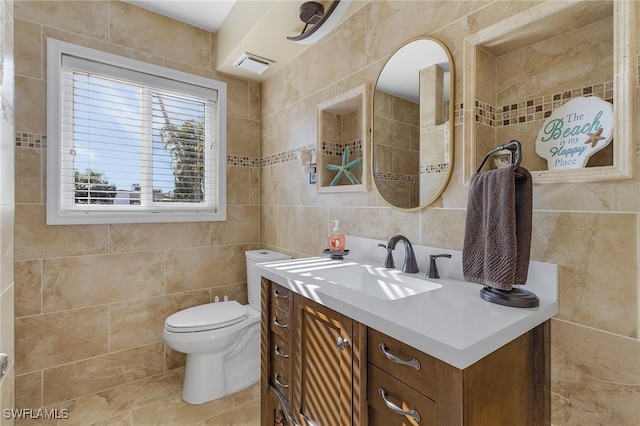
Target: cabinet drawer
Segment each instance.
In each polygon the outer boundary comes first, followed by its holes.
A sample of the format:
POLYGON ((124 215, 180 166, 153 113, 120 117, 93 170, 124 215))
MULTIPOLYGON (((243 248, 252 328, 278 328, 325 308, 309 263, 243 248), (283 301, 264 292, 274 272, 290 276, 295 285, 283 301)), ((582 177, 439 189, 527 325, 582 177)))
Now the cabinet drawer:
POLYGON ((275 333, 271 333, 271 357, 274 359, 281 359, 290 360, 290 352, 288 340, 280 335, 275 333))
POLYGON ((408 384, 417 390, 434 399, 436 398, 437 378, 436 365, 438 360, 408 345, 390 337, 373 329, 368 328, 368 361, 403 382, 408 384), (404 361, 413 365, 403 364, 404 361), (414 367, 419 365, 418 370, 414 367))
POLYGON ((424 426, 436 424, 436 403, 421 393, 373 365, 369 364, 368 369, 368 384, 367 388, 369 412, 369 426, 385 426, 418 425, 424 426), (419 415, 419 422, 408 416, 394 412, 387 404, 393 404, 399 409, 406 411, 414 410, 414 414, 419 415), (387 402, 382 398, 381 389, 384 391, 387 402))
POLYGON ((270 299, 270 303, 275 306, 288 312, 291 301, 291 291, 281 286, 276 284, 272 284, 271 288, 270 299))
POLYGON ((289 371, 285 368, 281 368, 281 365, 274 360, 272 372, 270 379, 270 383, 285 399, 290 400, 290 376, 289 371))
POLYGON ((272 305, 270 323, 270 329, 275 333, 279 335, 288 341, 290 334, 290 321, 289 312, 278 308, 272 305))

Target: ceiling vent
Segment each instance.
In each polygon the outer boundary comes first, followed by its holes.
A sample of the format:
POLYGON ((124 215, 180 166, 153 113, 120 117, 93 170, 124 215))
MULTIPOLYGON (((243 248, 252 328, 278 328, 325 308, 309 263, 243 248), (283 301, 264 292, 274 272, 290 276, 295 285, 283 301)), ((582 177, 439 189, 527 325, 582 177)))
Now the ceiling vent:
POLYGON ((275 61, 268 59, 246 52, 245 51, 239 59, 235 61, 234 66, 240 69, 256 74, 260 75, 270 67, 275 61))

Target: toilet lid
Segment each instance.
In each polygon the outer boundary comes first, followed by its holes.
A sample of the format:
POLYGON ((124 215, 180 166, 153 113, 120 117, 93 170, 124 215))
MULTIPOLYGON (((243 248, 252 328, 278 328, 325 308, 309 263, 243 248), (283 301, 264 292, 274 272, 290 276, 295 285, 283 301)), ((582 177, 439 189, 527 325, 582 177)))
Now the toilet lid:
POLYGON ((211 330, 226 327, 243 321, 247 315, 247 308, 236 301, 224 301, 226 302, 212 303, 196 306, 180 311, 169 316, 165 322, 165 327, 168 331, 177 332, 191 332, 211 330))

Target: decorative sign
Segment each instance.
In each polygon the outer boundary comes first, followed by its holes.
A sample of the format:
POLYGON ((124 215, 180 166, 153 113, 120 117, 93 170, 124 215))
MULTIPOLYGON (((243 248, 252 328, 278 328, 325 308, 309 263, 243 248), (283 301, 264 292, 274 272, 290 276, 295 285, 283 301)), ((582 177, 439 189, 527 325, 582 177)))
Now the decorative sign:
POLYGON ((547 160, 548 170, 559 169, 572 169, 585 167, 587 161, 592 155, 606 147, 612 140, 614 120, 612 106, 611 104, 597 97, 578 97, 570 101, 553 111, 539 131, 536 141, 536 153, 547 160))

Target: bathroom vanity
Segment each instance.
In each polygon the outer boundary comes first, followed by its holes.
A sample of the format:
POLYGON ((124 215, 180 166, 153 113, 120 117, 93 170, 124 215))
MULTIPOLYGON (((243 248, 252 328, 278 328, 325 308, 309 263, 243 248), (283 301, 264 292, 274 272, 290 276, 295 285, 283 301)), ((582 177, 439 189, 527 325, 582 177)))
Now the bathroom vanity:
POLYGON ((557 310, 557 301, 541 299, 540 308, 520 309, 495 305, 481 300, 478 294, 481 286, 452 279, 443 279, 419 293, 410 292, 413 278, 394 270, 379 271, 377 267, 357 262, 332 263, 325 258, 295 260, 271 266, 262 265, 262 348, 261 359, 262 425, 485 425, 542 425, 550 422, 549 377, 549 319, 557 310), (392 291, 386 300, 382 295, 371 296, 371 289, 343 289, 337 275, 356 282, 360 273, 365 281, 370 273, 386 273, 386 278, 376 277, 376 281, 385 282, 392 291), (430 315, 440 319, 442 323, 422 324, 430 315), (450 303, 449 295, 465 293, 468 297, 458 295, 459 303, 450 303), (404 320, 411 317, 414 325, 404 320))

